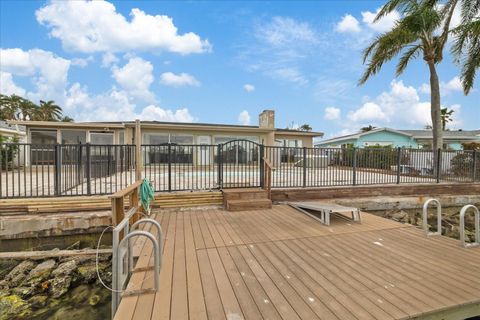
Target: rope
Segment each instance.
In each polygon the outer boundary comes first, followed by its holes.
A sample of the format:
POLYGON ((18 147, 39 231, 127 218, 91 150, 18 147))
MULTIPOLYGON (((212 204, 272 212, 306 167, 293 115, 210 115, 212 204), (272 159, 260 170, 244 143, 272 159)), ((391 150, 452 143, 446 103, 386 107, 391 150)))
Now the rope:
POLYGON ((140 187, 140 200, 142 204, 144 210, 149 216, 150 214, 150 205, 151 203, 154 199, 154 191, 153 187, 151 183, 148 179, 144 179, 140 187))

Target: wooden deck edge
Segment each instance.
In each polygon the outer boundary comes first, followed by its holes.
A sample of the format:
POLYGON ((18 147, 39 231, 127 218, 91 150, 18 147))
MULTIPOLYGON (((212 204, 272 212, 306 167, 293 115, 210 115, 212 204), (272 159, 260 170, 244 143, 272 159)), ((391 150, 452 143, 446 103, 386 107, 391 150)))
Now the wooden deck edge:
POLYGON ((459 305, 439 311, 435 311, 411 318, 418 320, 436 320, 440 319, 445 320, 454 320, 471 318, 480 316, 480 301, 476 301, 469 304, 459 305))

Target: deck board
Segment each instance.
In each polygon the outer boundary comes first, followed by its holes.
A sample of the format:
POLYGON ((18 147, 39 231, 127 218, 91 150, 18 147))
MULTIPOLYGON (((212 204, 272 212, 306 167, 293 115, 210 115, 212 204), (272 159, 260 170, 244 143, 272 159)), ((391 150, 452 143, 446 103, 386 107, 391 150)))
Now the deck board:
MULTIPOLYGON (((363 213, 362 225, 333 216, 330 226, 325 226, 288 206, 277 205, 268 210, 229 212, 214 209, 202 210, 156 211, 154 217, 160 222, 165 233, 165 241, 159 293, 124 297, 114 319, 353 319, 403 319, 428 314, 457 306, 480 302, 480 248, 466 249, 460 247, 458 240, 438 236, 426 238, 421 229, 363 213)), ((129 288, 147 288, 153 285, 152 271, 135 273, 130 280, 129 288)), ((139 243, 140 253, 137 266, 145 266, 153 262, 152 245, 148 242, 139 243)))

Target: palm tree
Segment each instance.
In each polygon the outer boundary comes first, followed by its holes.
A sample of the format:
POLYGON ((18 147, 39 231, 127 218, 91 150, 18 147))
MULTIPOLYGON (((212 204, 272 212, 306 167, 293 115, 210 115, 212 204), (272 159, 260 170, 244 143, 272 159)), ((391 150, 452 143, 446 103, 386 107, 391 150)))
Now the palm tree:
POLYGON ((38 112, 38 105, 27 99, 21 98, 20 98, 16 117, 17 119, 25 121, 30 120, 35 120, 36 117, 38 112))
POLYGON ((12 99, 13 95, 11 96, 0 94, 0 119, 3 120, 11 120, 15 119, 17 107, 12 103, 12 99))
POLYGON ((372 76, 379 72, 384 63, 401 54, 396 70, 396 76, 402 74, 412 59, 416 58, 421 54, 429 69, 431 94, 431 113, 433 132, 433 149, 443 148, 443 134, 441 121, 439 80, 436 69, 436 65, 443 60, 443 50, 449 34, 449 26, 457 0, 452 0, 440 9, 430 4, 436 0, 390 0, 382 8, 375 18, 376 22, 387 14, 397 9, 403 13, 403 17, 397 21, 393 29, 377 37, 370 46, 365 49, 362 62, 368 62, 366 69, 358 84, 363 84, 372 76))
POLYGON ((370 125, 369 125, 365 127, 363 127, 359 130, 361 130, 361 132, 366 132, 371 131, 377 127, 370 125))
POLYGON ((62 118, 62 109, 51 100, 47 101, 40 100, 40 106, 39 106, 37 115, 35 120, 44 121, 57 121, 62 118))
POLYGON ((299 130, 303 131, 307 131, 308 132, 312 131, 312 127, 308 124, 304 124, 300 126, 299 129, 299 130))
POLYGON ((474 83, 476 72, 480 67, 480 0, 460 0, 461 2, 462 22, 460 26, 452 30, 455 40, 452 50, 455 60, 461 67, 461 77, 464 93, 468 94, 472 88, 474 83))
POLYGON ((64 122, 74 122, 74 119, 68 116, 65 116, 59 121, 64 122))
POLYGON ((452 115, 454 112, 454 110, 449 110, 445 107, 446 108, 441 108, 441 112, 442 130, 445 131, 446 129, 446 124, 453 121, 452 116, 452 115))

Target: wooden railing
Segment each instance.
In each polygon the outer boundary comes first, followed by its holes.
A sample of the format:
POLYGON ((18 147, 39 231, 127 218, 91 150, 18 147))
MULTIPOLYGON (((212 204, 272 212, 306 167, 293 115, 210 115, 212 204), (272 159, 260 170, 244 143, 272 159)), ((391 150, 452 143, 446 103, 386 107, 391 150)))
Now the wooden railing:
POLYGON ((116 226, 124 219, 125 215, 125 199, 128 195, 128 204, 127 213, 131 210, 135 210, 130 223, 132 224, 139 220, 142 207, 139 203, 139 190, 143 180, 142 178, 134 183, 110 196, 112 207, 112 225, 116 226))
POLYGON ((264 167, 264 184, 263 189, 267 191, 268 195, 268 198, 271 199, 272 178, 272 172, 276 170, 275 169, 271 163, 267 158, 263 157, 264 167))

